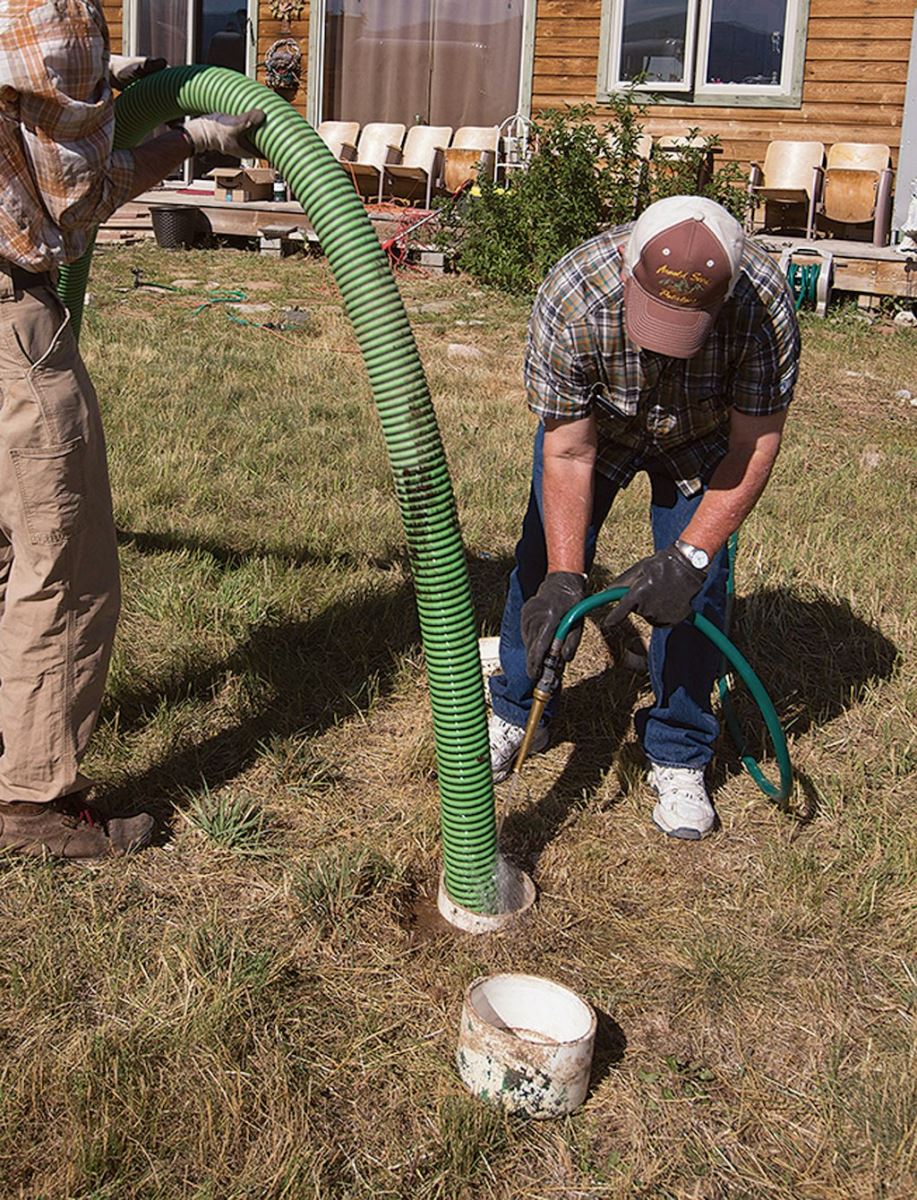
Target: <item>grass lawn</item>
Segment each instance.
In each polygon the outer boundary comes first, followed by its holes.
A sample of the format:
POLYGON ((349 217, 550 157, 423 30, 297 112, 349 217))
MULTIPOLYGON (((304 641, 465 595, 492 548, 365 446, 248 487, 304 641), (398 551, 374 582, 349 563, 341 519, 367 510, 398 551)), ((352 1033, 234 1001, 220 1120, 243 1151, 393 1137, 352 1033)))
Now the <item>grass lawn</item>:
MULTIPOLYGON (((420 918, 439 875, 438 800, 430 713, 401 524, 363 364, 325 263, 224 251, 176 254, 140 246, 97 253, 82 343, 105 413, 124 580, 124 610, 106 701, 88 765, 106 802, 154 807, 164 824, 158 848, 95 870, 0 858, 0 1197, 51 1200, 355 1200, 359 1199, 910 1200, 917 1192, 917 869, 913 814, 917 793, 917 532, 917 409, 900 390, 917 394, 917 333, 885 322, 870 328, 842 309, 826 321, 805 319, 802 380, 774 480, 742 533, 734 638, 762 676, 788 729, 801 783, 787 812, 764 800, 724 740, 713 774, 721 832, 701 844, 669 842, 653 828, 630 716, 646 699, 646 679, 612 664, 599 627, 587 628, 551 750, 531 760, 504 830, 507 847, 533 872, 541 894, 534 918, 504 936, 472 939, 420 918), (601 1013, 593 1085, 583 1109, 564 1121, 540 1123, 512 1119, 468 1097, 452 1066, 463 989, 476 975, 504 969, 544 974, 579 990, 601 1013), (223 303, 196 310, 216 289, 242 288, 259 323, 291 303, 309 310, 305 326, 282 333, 232 322, 223 303), (132 266, 157 282, 185 281, 178 291, 133 289, 132 266)), ((457 278, 406 271, 401 281, 438 411, 462 520, 482 634, 494 633, 526 493, 532 428, 520 385, 526 307, 457 278)), ((648 550, 648 490, 640 479, 620 499, 599 543, 599 584, 648 550)))

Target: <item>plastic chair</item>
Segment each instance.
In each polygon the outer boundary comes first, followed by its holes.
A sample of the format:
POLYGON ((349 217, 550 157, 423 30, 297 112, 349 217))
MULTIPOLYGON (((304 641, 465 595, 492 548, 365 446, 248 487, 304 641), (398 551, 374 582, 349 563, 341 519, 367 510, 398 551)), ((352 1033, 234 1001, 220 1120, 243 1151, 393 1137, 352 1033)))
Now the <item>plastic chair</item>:
POLYGON ((319 124, 317 131, 320 137, 325 143, 336 158, 341 159, 344 146, 356 143, 360 129, 359 122, 335 121, 324 121, 319 124))
POLYGON ((405 126, 401 124, 376 122, 365 125, 355 146, 343 142, 341 158, 342 164, 351 176, 355 187, 362 197, 375 193, 377 201, 381 203, 386 165, 400 152, 405 135, 405 126))
POLYGON ((409 130, 400 155, 401 161, 386 165, 385 174, 392 180, 407 184, 412 196, 422 187, 425 192, 425 206, 430 209, 433 182, 438 176, 435 169, 452 136, 452 126, 416 125, 409 130))
POLYGON ((749 194, 752 201, 749 220, 751 224, 755 204, 761 200, 765 201, 765 228, 771 227, 770 214, 775 207, 785 216, 788 208, 805 206, 805 234, 810 240, 814 234, 815 213, 821 190, 822 167, 825 152, 823 142, 771 141, 766 152, 763 167, 752 162, 749 183, 749 194))
POLYGON ((446 191, 454 194, 469 183, 475 183, 482 168, 494 177, 499 130, 497 126, 485 127, 461 127, 454 134, 451 145, 445 150, 443 158, 443 177, 446 191))
POLYGON ((828 232, 835 232, 838 225, 866 226, 871 228, 873 245, 888 245, 891 221, 893 172, 890 165, 890 147, 884 144, 837 143, 828 148, 818 225, 828 232))

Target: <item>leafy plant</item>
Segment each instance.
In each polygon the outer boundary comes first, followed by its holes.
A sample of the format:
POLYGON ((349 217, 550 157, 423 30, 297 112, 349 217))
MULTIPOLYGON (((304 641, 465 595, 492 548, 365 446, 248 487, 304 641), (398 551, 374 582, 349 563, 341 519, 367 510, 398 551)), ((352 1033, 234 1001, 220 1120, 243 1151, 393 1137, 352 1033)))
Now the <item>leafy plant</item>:
POLYGON ((214 843, 237 854, 247 856, 263 856, 269 852, 264 843, 264 814, 255 800, 244 794, 234 795, 225 791, 215 795, 205 785, 203 792, 190 798, 187 811, 182 814, 190 824, 204 834, 214 843))
POLYGON ((507 182, 498 184, 482 170, 476 187, 441 206, 439 247, 459 257, 463 270, 482 282, 516 295, 533 295, 549 269, 569 251, 604 228, 629 222, 650 202, 674 194, 702 194, 722 203, 740 219, 747 203, 738 163, 728 163, 711 173, 706 166, 719 141, 715 136, 702 137, 696 129, 687 131, 691 144, 647 164, 638 153, 644 107, 631 92, 613 97, 610 113, 599 118, 594 107, 586 105, 546 111, 532 124, 531 140, 535 147, 526 169, 515 171, 507 182))
POLYGON ((715 135, 702 135, 699 127, 693 127, 686 132, 684 145, 665 153, 655 153, 650 161, 648 181, 648 195, 651 202, 673 195, 703 195, 721 204, 742 222, 747 214, 748 196, 740 166, 734 160, 713 169, 714 155, 721 147, 720 139, 715 135))
POLYGON ((536 290, 547 271, 562 255, 596 232, 604 224, 614 224, 631 218, 641 169, 636 151, 640 130, 637 107, 627 97, 616 98, 611 118, 599 124, 590 105, 547 111, 532 125, 531 138, 536 147, 526 170, 515 172, 509 186, 498 185, 482 171, 477 187, 443 209, 439 242, 449 251, 458 251, 464 271, 509 293, 526 295, 536 290))

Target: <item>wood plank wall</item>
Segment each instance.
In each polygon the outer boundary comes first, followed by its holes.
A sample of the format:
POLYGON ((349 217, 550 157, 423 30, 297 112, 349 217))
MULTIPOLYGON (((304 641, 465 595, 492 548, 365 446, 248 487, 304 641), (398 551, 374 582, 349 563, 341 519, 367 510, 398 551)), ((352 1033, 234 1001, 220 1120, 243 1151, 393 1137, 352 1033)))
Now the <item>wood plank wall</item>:
MULTIPOLYGON (((761 161, 769 141, 776 138, 818 140, 828 144, 839 141, 876 141, 890 144, 896 154, 900 133, 915 0, 810 0, 802 108, 776 109, 656 105, 649 107, 644 127, 655 136, 682 132, 694 124, 704 133, 716 133, 724 143, 724 160, 761 161)), ((595 102, 598 65, 601 0, 538 0, 532 110, 595 102)))
POLYGON ((101 7, 109 29, 111 48, 112 53, 121 53, 122 47, 122 40, 123 22, 122 17, 123 5, 112 0, 102 0, 101 7))

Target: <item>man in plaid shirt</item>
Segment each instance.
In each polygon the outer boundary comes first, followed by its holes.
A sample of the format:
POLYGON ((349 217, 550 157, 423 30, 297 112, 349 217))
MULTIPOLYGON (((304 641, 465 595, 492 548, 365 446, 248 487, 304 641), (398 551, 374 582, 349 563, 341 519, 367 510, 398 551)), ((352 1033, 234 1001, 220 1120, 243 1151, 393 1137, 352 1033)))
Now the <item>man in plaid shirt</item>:
MULTIPOLYGON (((570 253, 549 273, 538 294, 530 322, 525 367, 528 404, 541 420, 535 441, 532 487, 501 626, 501 674, 492 679, 491 759, 496 781, 509 775, 528 718, 533 688, 561 617, 584 596, 597 536, 617 492, 642 470, 650 477, 654 553, 633 565, 614 582, 630 589, 609 616, 613 623, 636 611, 654 626, 648 660, 655 702, 636 716, 657 799, 652 818, 667 835, 696 840, 711 831, 716 818, 703 780, 719 728, 710 706, 719 653, 686 619, 696 610, 723 628, 728 570, 726 544, 761 496, 776 458, 797 375, 800 344, 794 307, 781 271, 762 250, 746 242, 741 227, 720 204, 698 197, 671 197, 650 206, 633 226, 604 232, 570 253)), ((532 748, 546 747, 551 703, 532 748)), ((575 629, 563 647, 568 662, 576 651, 581 630, 575 629)))
POLYGON ((90 783, 79 770, 100 707, 119 608, 118 563, 104 443, 97 401, 55 286, 57 268, 81 256, 95 226, 126 201, 163 179, 190 155, 212 150, 240 157, 255 153, 244 137, 265 118, 257 109, 240 116, 212 115, 195 118, 131 151, 113 151, 113 86, 122 86, 166 63, 110 56, 108 30, 98 5, 87 0, 0 0, 0 280, 0 734, 0 850, 93 860, 148 845, 154 821, 148 814, 105 818, 87 808, 83 796, 90 783))

